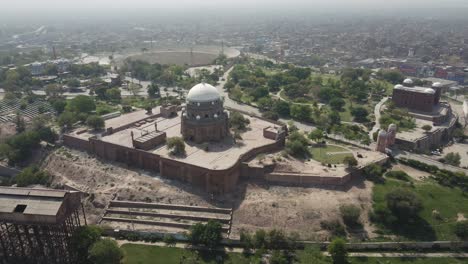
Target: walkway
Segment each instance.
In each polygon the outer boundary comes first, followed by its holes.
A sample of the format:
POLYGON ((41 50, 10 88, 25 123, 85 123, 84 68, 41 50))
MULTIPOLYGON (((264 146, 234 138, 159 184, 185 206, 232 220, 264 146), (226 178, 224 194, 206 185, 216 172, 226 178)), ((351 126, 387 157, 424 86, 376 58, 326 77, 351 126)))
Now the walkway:
MULTIPOLYGON (((347 254, 351 257, 361 257, 384 258, 468 258, 468 253, 447 252, 433 253, 413 253, 407 252, 403 253, 399 252, 350 252, 347 254)), ((193 246, 187 243, 176 243, 170 246, 163 242, 155 242, 153 243, 149 242, 137 241, 119 240, 115 240, 120 247, 124 244, 131 244, 151 246, 166 247, 173 247, 177 248, 186 249, 202 250, 207 248, 200 246, 193 246)), ((240 247, 226 247, 214 249, 218 251, 230 253, 243 253, 244 249, 240 247)), ((329 252, 323 252, 324 256, 329 256, 329 252)))
POLYGON ((369 134, 370 138, 373 138, 373 134, 378 131, 379 128, 380 130, 380 122, 379 124, 380 116, 381 116, 380 113, 381 108, 385 102, 389 99, 389 97, 385 97, 378 103, 377 103, 374 109, 375 123, 374 127, 370 130, 369 134))

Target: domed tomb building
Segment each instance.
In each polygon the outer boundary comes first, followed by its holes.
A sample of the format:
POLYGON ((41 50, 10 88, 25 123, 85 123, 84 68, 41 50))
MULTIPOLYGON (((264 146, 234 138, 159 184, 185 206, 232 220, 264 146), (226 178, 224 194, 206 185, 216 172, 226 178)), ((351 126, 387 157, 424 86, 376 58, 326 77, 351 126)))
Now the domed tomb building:
POLYGON ((181 125, 181 133, 185 140, 201 143, 211 141, 219 141, 228 135, 229 131, 228 124, 228 114, 224 111, 222 98, 215 87, 206 83, 200 83, 191 88, 186 99, 186 107, 182 110, 181 125))

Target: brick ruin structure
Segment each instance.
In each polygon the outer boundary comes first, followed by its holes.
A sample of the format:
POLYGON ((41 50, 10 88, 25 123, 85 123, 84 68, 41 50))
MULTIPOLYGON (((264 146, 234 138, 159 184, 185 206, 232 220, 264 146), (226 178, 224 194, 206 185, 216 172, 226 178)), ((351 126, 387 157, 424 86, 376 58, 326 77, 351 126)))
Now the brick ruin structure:
POLYGON ((53 190, 49 189, 29 188, 0 187, 0 264, 23 263, 27 264, 32 263, 76 263, 76 258, 73 251, 70 248, 70 240, 73 233, 81 224, 80 217, 80 211, 84 212, 81 203, 81 193, 75 191, 53 190))
POLYGON ((210 141, 219 141, 228 135, 229 131, 228 122, 228 115, 226 111, 224 111, 222 99, 216 88, 209 84, 205 83, 200 83, 191 88, 187 96, 186 108, 182 110, 181 127, 181 133, 184 139, 198 143, 210 141))
POLYGON ((388 131, 382 130, 380 130, 377 137, 377 142, 375 150, 380 152, 385 153, 387 148, 393 146, 395 143, 397 130, 397 126, 394 124, 390 124, 387 130, 388 131))

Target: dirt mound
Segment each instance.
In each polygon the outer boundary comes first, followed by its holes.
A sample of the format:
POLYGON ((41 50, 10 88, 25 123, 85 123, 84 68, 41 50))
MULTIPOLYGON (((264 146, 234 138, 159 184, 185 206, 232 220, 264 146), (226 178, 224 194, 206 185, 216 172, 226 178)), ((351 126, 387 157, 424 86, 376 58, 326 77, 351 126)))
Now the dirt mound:
POLYGON ((115 199, 136 201, 157 202, 175 204, 206 206, 211 206, 205 199, 207 199, 206 194, 201 193, 197 190, 192 190, 190 186, 160 178, 159 176, 143 171, 127 169, 118 164, 104 163, 85 153, 65 148, 61 148, 48 156, 43 164, 43 168, 55 176, 53 185, 67 185, 82 191, 88 194, 86 201, 87 217, 91 223, 97 221, 98 217, 108 203, 110 199, 115 199))

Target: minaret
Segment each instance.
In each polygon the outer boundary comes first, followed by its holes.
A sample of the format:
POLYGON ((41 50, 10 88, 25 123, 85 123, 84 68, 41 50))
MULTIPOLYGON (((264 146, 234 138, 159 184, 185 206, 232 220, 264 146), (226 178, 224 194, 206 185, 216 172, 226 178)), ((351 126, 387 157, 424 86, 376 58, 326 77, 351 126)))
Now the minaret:
POLYGON ((378 134, 377 141, 377 145, 375 150, 380 152, 384 153, 386 152, 387 142, 387 132, 386 134, 385 130, 380 130, 378 134))

